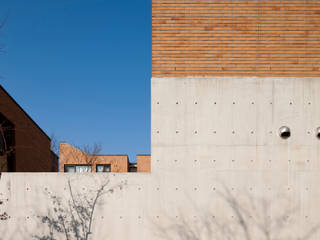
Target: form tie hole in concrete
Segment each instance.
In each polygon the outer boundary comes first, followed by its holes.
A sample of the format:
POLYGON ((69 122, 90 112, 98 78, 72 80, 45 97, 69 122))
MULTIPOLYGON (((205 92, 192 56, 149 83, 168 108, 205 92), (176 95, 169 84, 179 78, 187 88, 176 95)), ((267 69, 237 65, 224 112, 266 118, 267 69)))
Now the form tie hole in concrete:
POLYGON ((287 139, 291 136, 291 132, 289 127, 283 126, 281 128, 280 126, 279 133, 280 137, 283 139, 287 139))
POLYGON ((218 102, 214 102, 214 105, 218 104, 216 103, 218 102))
POLYGON ((197 104, 197 102, 193 103, 196 104, 197 104))
POLYGON ((316 136, 319 140, 320 138, 320 128, 319 126, 316 130, 316 136))

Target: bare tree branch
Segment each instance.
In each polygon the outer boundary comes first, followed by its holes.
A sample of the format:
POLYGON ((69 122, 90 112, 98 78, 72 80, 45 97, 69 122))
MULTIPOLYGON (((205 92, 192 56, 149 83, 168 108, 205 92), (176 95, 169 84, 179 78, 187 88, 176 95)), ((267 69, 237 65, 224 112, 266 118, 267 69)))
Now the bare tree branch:
POLYGON ((320 224, 316 224, 309 229, 304 229, 300 236, 292 230, 301 229, 300 222, 296 219, 299 208, 297 206, 293 206, 289 198, 284 195, 279 195, 267 198, 255 196, 248 192, 242 191, 241 194, 235 194, 234 191, 223 185, 222 190, 217 191, 223 206, 224 214, 217 216, 208 209, 202 209, 194 208, 198 216, 198 220, 188 219, 182 214, 186 211, 180 211, 180 216, 175 217, 168 217, 166 222, 170 223, 162 226, 160 222, 153 222, 155 227, 155 231, 161 239, 190 240, 253 240, 257 239, 262 240, 308 240, 313 237, 319 230, 320 224), (230 221, 230 213, 234 219, 230 221))
POLYGON ((66 240, 71 239, 84 240, 88 240, 90 235, 92 234, 92 227, 95 211, 98 203, 103 195, 108 194, 113 194, 117 190, 122 190, 126 183, 126 182, 110 186, 110 180, 106 177, 96 190, 88 190, 85 192, 78 192, 74 190, 70 180, 68 180, 70 199, 67 203, 68 206, 63 205, 63 198, 47 192, 52 201, 52 207, 54 210, 54 214, 50 214, 49 212, 47 216, 39 216, 43 224, 46 223, 49 229, 49 233, 42 236, 32 236, 36 239, 44 240, 48 239, 52 240, 61 239, 61 233, 66 240))

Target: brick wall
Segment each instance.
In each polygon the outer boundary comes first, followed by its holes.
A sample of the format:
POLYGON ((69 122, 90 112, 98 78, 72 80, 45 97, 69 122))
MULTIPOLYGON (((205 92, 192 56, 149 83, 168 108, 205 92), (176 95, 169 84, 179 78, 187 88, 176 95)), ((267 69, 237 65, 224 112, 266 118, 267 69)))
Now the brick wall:
POLYGON ((14 125, 14 139, 15 145, 14 150, 15 154, 14 161, 14 171, 21 172, 51 172, 51 162, 50 139, 38 126, 23 110, 0 85, 0 113, 8 120, 14 125))
POLYGON ((218 76, 308 76, 313 77, 320 76, 320 0, 153 0, 152 11, 152 44, 153 48, 152 55, 152 77, 218 76))
MULTIPOLYGON (((66 164, 73 165, 88 165, 88 161, 91 161, 92 159, 86 157, 84 152, 81 152, 78 148, 74 147, 67 143, 60 143, 60 172, 64 172, 64 167, 66 164)), ((111 166, 111 172, 128 172, 129 163, 127 155, 98 155, 93 159, 92 170, 94 172, 96 172, 96 165, 99 164, 110 164, 111 166)))
POLYGON ((137 155, 137 172, 151 172, 151 155, 137 155))

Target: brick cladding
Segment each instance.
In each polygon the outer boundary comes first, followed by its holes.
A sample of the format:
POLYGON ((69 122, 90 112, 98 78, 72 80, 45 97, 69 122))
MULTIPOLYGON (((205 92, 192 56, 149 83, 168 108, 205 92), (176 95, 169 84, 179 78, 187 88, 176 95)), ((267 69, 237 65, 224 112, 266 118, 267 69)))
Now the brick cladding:
POLYGON ((38 126, 23 110, 12 98, 0 85, 0 113, 4 115, 10 122, 14 124, 15 140, 14 152, 15 154, 14 167, 13 171, 20 172, 50 172, 53 168, 51 158, 53 156, 50 149, 50 139, 38 126))
POLYGON ((152 9, 152 77, 220 76, 274 76, 289 77, 293 76, 310 77, 320 77, 320 0, 314 0, 233 0, 153 0, 152 9))

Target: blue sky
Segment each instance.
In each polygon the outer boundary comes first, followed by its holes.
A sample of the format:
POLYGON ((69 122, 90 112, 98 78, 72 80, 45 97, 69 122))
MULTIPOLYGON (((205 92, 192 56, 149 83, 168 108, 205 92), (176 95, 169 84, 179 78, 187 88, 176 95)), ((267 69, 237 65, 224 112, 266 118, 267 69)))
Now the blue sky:
POLYGON ((98 0, 2 0, 0 6, 0 18, 4 18, 9 11, 9 16, 4 28, 0 32, 0 44, 5 46, 5 54, 0 55, 0 81, 2 85, 49 136, 54 133, 60 141, 64 141, 77 145, 100 143, 104 154, 128 154, 131 161, 135 161, 135 154, 150 154, 150 89, 151 67, 151 0, 124 0, 120 1, 98 0))

